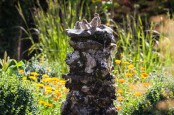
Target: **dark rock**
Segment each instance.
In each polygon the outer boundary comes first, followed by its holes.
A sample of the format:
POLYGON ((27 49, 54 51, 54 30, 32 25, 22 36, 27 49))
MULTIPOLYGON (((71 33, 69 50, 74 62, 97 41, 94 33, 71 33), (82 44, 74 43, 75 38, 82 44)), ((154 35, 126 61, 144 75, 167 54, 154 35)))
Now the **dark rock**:
POLYGON ((115 39, 113 35, 113 30, 105 25, 100 25, 100 19, 97 14, 91 23, 92 25, 88 24, 87 21, 79 22, 75 25, 75 29, 66 29, 67 34, 71 37, 70 44, 74 49, 74 51, 68 54, 66 60, 67 65, 69 65, 70 69, 69 73, 61 76, 66 80, 65 86, 71 90, 67 95, 66 102, 62 103, 61 114, 64 115, 117 115, 117 111, 112 102, 116 99, 115 92, 115 88, 114 84, 116 79, 110 73, 112 66, 111 54, 115 47, 115 39), (89 30, 88 27, 92 27, 89 30))

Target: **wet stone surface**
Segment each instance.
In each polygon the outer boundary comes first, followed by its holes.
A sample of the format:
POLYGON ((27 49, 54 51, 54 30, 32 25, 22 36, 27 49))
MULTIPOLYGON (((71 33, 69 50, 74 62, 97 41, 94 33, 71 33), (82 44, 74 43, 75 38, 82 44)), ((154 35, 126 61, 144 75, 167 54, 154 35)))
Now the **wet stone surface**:
POLYGON ((66 80, 66 85, 65 83, 66 88, 71 89, 67 95, 66 100, 62 103, 61 110, 61 115, 117 115, 117 111, 115 106, 114 106, 113 102, 116 98, 115 94, 114 77, 110 74, 111 66, 111 53, 115 47, 115 40, 112 29, 106 26, 101 24, 100 18, 96 13, 95 16, 89 24, 85 19, 81 22, 78 21, 75 25, 74 29, 67 29, 66 31, 68 36, 71 37, 70 42, 71 47, 73 47, 74 51, 68 54, 66 59, 66 63, 70 69, 69 73, 62 75, 62 78, 66 80))

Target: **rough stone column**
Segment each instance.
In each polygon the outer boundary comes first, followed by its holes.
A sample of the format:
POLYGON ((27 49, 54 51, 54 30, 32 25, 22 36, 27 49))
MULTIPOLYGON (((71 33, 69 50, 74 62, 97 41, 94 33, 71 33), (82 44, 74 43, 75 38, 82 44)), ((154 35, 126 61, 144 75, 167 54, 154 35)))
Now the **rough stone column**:
POLYGON ((61 112, 62 115, 117 115, 117 111, 112 101, 116 99, 115 92, 116 94, 114 85, 115 79, 110 73, 111 67, 111 53, 115 46, 115 39, 113 35, 113 30, 110 28, 100 23, 100 18, 97 14, 89 24, 86 20, 76 23, 74 29, 66 29, 67 33, 71 38, 69 43, 73 48, 75 50, 67 55, 66 62, 70 69, 70 72, 61 76, 66 80, 65 86, 70 90, 65 101, 62 103, 61 112))

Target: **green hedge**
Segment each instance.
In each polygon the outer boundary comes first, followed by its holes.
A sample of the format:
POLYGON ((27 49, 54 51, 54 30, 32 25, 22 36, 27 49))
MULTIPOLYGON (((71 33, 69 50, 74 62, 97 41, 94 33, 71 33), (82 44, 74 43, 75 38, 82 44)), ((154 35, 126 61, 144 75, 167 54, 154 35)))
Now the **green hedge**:
POLYGON ((0 78, 0 114, 3 115, 25 115, 32 114, 32 115, 36 114, 36 107, 34 103, 34 99, 32 94, 29 89, 28 89, 22 85, 21 81, 18 80, 13 77, 9 77, 1 75, 0 78))

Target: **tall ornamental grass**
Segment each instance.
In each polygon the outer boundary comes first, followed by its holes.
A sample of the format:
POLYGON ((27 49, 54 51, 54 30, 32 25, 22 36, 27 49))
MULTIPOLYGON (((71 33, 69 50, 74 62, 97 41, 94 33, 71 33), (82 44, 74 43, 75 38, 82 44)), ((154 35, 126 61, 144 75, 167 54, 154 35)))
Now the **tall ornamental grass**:
POLYGON ((142 20, 140 16, 136 19, 130 16, 129 15, 126 19, 126 23, 122 25, 125 25, 123 26, 121 26, 117 24, 116 23, 117 35, 119 39, 117 43, 118 49, 117 56, 116 58, 131 62, 132 62, 139 70, 141 65, 142 66, 149 72, 155 68, 153 67, 157 67, 157 68, 161 66, 161 63, 159 59, 159 53, 158 49, 155 48, 156 41, 160 38, 160 34, 155 32, 152 28, 154 26, 150 25, 147 27, 143 26, 142 20), (123 27, 125 26, 125 28, 123 27))
POLYGON ((82 19, 82 16, 85 16, 85 14, 82 14, 83 6, 84 8, 84 2, 86 5, 88 2, 86 3, 85 0, 77 0, 73 1, 69 0, 68 1, 62 0, 58 0, 56 1, 49 1, 48 6, 49 4, 49 8, 47 12, 46 13, 42 10, 39 10, 38 13, 33 14, 38 31, 39 39, 39 43, 34 43, 30 49, 28 50, 31 52, 35 50, 39 50, 41 53, 41 55, 43 55, 47 57, 50 62, 56 62, 56 63, 62 71, 66 70, 65 58, 68 51, 69 52, 71 50, 68 43, 69 39, 65 32, 65 29, 69 28, 73 28, 74 24, 77 20, 82 19), (80 4, 80 8, 79 6, 80 4))

